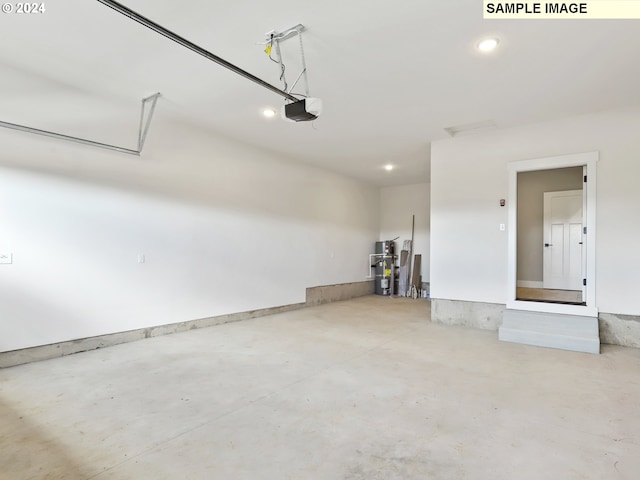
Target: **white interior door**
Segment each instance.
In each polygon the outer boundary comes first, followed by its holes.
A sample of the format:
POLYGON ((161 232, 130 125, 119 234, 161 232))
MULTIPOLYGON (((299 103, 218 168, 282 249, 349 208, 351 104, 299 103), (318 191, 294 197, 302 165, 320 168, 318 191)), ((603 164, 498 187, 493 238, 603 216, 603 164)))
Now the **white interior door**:
POLYGON ((582 290, 583 238, 582 232, 583 212, 583 190, 572 190, 571 191, 549 192, 544 192, 544 234, 543 275, 543 287, 553 289, 582 290))

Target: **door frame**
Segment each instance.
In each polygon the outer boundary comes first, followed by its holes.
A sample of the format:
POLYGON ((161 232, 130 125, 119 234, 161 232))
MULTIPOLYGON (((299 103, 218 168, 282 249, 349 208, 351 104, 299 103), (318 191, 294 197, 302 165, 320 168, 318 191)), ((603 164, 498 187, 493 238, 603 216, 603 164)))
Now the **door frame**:
POLYGON ((583 153, 508 162, 509 199, 508 208, 508 275, 507 308, 510 309, 597 317, 598 311, 596 304, 596 177, 596 168, 599 157, 599 152, 588 152, 583 153), (586 305, 572 305, 516 300, 517 264, 517 176, 519 172, 565 168, 575 166, 581 166, 585 167, 588 182, 583 184, 586 195, 586 216, 583 212, 586 222, 582 225, 587 227, 587 234, 583 236, 584 248, 586 248, 586 270, 582 273, 586 281, 586 305))

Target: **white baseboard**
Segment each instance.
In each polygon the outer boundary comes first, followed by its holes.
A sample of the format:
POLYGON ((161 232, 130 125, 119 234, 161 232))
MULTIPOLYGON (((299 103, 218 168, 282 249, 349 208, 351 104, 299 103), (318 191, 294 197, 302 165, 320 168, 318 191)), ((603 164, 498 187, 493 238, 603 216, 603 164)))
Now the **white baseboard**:
POLYGON ((541 281, 533 281, 517 280, 517 287, 532 288, 543 288, 543 282, 541 281))

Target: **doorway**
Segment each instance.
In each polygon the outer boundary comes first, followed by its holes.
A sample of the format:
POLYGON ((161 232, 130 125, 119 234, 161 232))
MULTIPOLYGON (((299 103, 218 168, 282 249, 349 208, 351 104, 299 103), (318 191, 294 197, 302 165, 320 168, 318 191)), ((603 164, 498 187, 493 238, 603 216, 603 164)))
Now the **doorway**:
POLYGON ((583 305, 584 297, 582 289, 583 271, 582 257, 584 244, 582 236, 584 192, 583 183, 583 166, 518 172, 517 177, 517 278, 516 299, 520 300, 583 305))
POLYGON ((513 162, 509 163, 509 250, 508 254, 509 284, 507 308, 513 309, 587 316, 598 315, 595 303, 595 184, 597 152, 513 162))

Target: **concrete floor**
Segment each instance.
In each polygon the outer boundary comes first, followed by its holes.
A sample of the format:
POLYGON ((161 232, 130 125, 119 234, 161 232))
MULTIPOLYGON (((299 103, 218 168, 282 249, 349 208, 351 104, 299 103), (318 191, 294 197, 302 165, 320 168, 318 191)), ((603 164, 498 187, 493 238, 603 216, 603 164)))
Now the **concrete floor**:
POLYGON ((552 479, 637 480, 640 470, 640 349, 604 346, 599 356, 497 342, 497 332, 431 324, 428 301, 367 297, 121 345, 0 371, 0 479, 223 479, 227 480, 350 479, 466 479, 507 480, 552 479))

